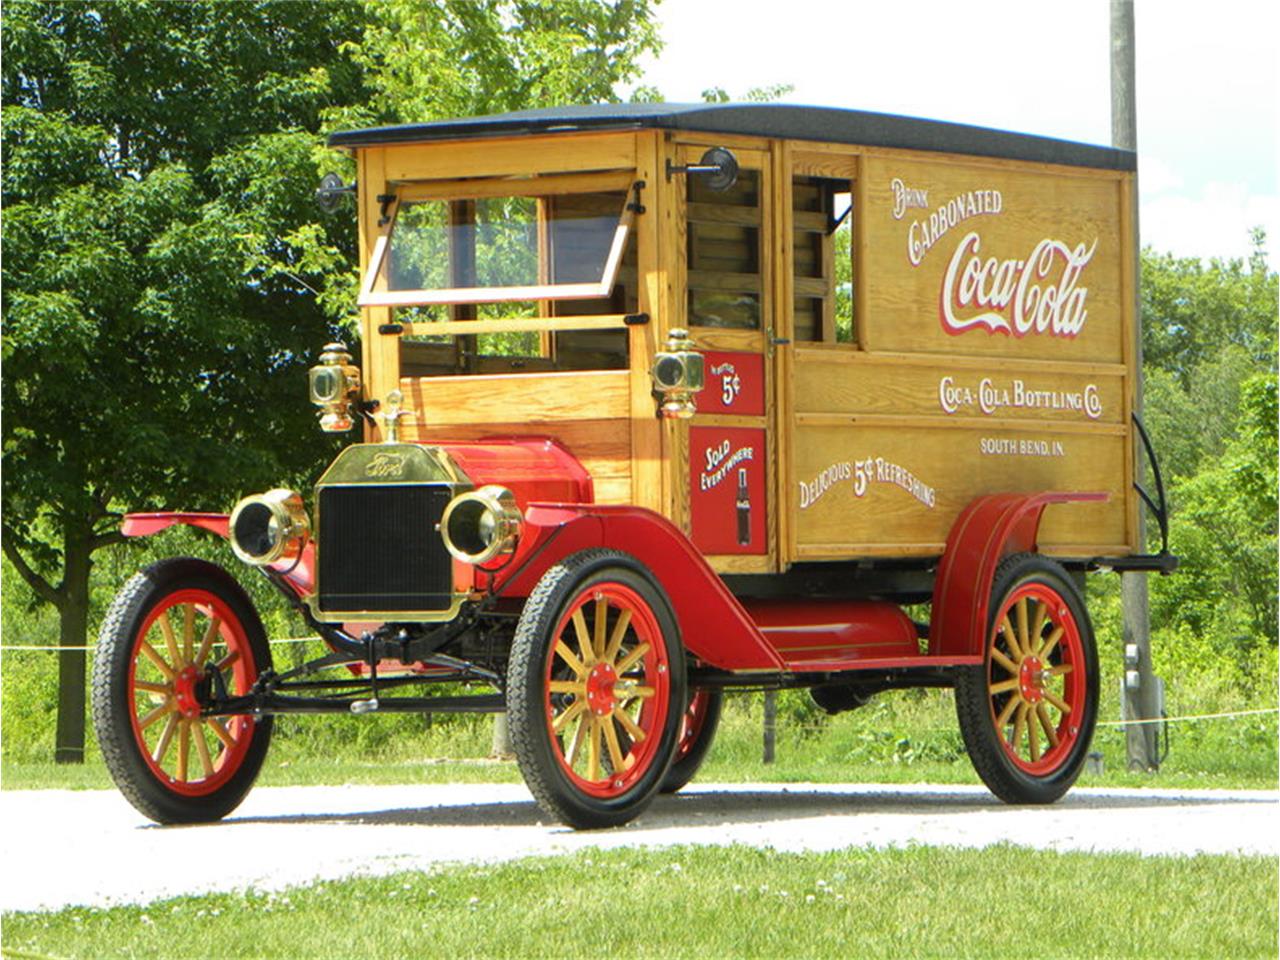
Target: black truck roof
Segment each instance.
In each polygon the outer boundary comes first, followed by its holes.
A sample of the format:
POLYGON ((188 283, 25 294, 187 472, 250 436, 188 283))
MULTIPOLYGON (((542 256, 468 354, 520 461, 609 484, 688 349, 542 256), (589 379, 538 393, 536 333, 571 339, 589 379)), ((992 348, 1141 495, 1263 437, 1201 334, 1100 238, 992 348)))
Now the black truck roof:
POLYGON ((944 152, 1126 171, 1136 170, 1136 155, 1130 151, 955 123, 836 108, 769 103, 687 104, 665 103, 626 103, 553 107, 466 118, 335 132, 328 137, 330 147, 353 148, 440 140, 646 128, 692 131, 711 134, 744 135, 944 152))

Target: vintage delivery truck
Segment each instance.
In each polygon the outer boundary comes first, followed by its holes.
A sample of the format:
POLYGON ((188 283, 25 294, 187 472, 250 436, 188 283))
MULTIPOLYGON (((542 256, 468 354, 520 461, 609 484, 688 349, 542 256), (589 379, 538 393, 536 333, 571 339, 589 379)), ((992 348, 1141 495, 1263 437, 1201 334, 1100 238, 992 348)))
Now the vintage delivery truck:
POLYGON ((829 712, 854 709, 882 690, 954 687, 962 739, 982 780, 1005 802, 1044 803, 1062 796, 1080 772, 1098 711, 1099 666, 1081 585, 1089 570, 1172 570, 1167 549, 1145 554, 1139 531, 1143 500, 1167 533, 1162 490, 1149 496, 1137 480, 1150 449, 1136 417, 1134 155, 1111 149, 915 119, 798 106, 629 104, 558 109, 336 133, 329 143, 355 156, 358 189, 328 177, 317 196, 327 207, 355 194, 361 254, 359 363, 342 344, 326 345, 308 381, 324 430, 362 430, 306 493, 279 489, 247 496, 229 513, 130 514, 123 531, 141 537, 180 523, 215 531, 287 596, 331 652, 299 668, 276 671, 261 622, 246 594, 223 568, 185 557, 154 564, 125 585, 104 623, 94 669, 93 714, 104 756, 119 787, 146 816, 165 823, 218 819, 238 805, 262 765, 276 713, 506 710, 520 770, 541 806, 575 828, 621 824, 692 777, 714 737, 724 690, 803 687, 829 712))

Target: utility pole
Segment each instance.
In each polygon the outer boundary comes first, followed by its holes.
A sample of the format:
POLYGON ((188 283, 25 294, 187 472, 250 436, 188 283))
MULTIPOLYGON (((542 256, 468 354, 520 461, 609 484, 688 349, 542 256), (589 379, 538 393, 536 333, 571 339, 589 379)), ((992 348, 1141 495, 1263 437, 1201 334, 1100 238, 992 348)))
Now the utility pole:
MULTIPOLYGON (((1142 572, 1122 572, 1123 635, 1125 672, 1122 693, 1122 716, 1127 719, 1156 719, 1160 712, 1159 683, 1153 672, 1151 656, 1147 574, 1142 572)), ((1134 0, 1110 0, 1110 56, 1112 146, 1137 152, 1134 19, 1134 0)), ((1126 727, 1127 758, 1129 769, 1154 771, 1159 765, 1157 724, 1146 723, 1126 727)), ((1135 364, 1136 370, 1134 412, 1141 417, 1143 402, 1141 302, 1139 290, 1133 290, 1136 327, 1135 364)), ((1132 206, 1133 250, 1124 252, 1135 259, 1134 278, 1140 279, 1138 195, 1135 175, 1132 206)), ((1138 519, 1138 546, 1145 550, 1145 522, 1141 510, 1138 519)), ((1141 478, 1143 466, 1139 447, 1134 443, 1135 477, 1141 478)))

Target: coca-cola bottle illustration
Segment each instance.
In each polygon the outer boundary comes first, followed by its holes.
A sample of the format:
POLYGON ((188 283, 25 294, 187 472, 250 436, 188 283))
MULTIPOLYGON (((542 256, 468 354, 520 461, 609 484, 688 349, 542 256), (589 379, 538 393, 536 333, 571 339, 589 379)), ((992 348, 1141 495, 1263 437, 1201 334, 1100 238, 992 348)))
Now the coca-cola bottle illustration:
POLYGON ((746 468, 739 468, 738 473, 738 484, 736 500, 737 532, 738 545, 749 546, 751 539, 750 504, 746 468))

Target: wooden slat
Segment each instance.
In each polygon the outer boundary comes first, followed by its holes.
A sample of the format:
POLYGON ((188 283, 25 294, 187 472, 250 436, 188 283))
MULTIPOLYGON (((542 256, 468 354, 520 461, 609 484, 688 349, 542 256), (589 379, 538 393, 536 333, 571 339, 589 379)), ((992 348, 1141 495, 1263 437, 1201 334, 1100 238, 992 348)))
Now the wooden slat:
POLYGON ((630 189, 635 180, 634 170, 626 170, 595 174, 550 175, 531 177, 402 182, 393 186, 394 191, 402 202, 417 202, 429 200, 481 199, 499 197, 534 197, 573 194, 618 192, 630 189))
POLYGON ((624 370, 612 371, 579 371, 538 374, 501 374, 436 378, 405 378, 401 389, 430 426, 518 422, 541 424, 566 420, 627 420, 630 416, 629 374, 624 370))
POLYGON ((618 170, 635 168, 635 135, 629 131, 616 133, 534 136, 525 136, 508 139, 489 138, 420 144, 407 144, 387 147, 387 178, 393 181, 435 180, 468 176, 479 177, 618 170))
POLYGON ((731 292, 760 293, 762 289, 761 276, 756 274, 700 270, 689 270, 687 282, 689 290, 709 290, 731 292))
POLYGON ((536 317, 451 321, 402 323, 405 335, 474 335, 494 333, 525 332, 542 332, 625 329, 627 314, 611 314, 607 315, 559 315, 552 317, 536 317))
POLYGON ((701 223, 726 224, 759 228, 762 220, 760 207, 746 206, 720 205, 711 203, 689 202, 687 216, 688 222, 701 223))

